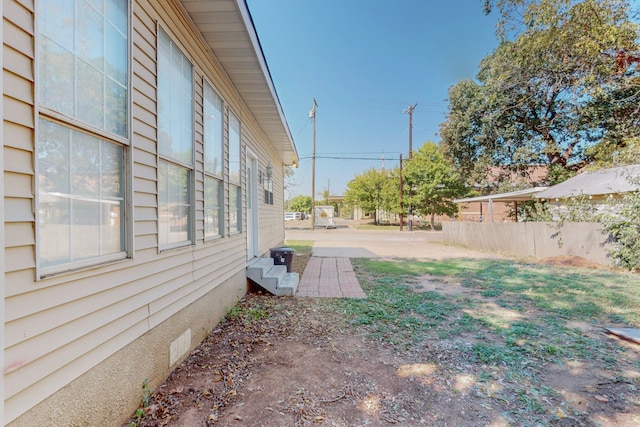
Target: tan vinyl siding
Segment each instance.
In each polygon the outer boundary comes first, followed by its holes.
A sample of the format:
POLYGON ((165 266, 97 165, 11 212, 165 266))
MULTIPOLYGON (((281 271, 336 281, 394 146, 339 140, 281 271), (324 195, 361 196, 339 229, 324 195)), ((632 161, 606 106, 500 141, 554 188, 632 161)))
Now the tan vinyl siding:
POLYGON ((5 45, 3 46, 4 64, 4 72, 10 72, 23 78, 29 81, 33 81, 33 71, 32 67, 33 57, 29 52, 21 52, 6 44, 6 37, 5 40, 5 45))
MULTIPOLYGON (((4 112, 4 119, 5 121, 32 128, 34 127, 33 112, 33 108, 31 104, 28 104, 17 99, 4 96, 5 107, 4 112)), ((4 73, 5 77, 6 73, 4 73)))
POLYGON ((155 37, 156 26, 153 18, 140 8, 134 6, 132 20, 133 33, 132 48, 132 103, 133 107, 132 130, 133 176, 134 206, 133 223, 134 241, 134 260, 142 262, 156 257, 158 243, 157 234, 158 230, 157 219, 157 130, 156 126, 157 108, 156 94, 155 37), (146 251, 145 256, 141 256, 146 251))
MULTIPOLYGON (((20 21, 5 20, 3 29, 5 37, 4 42, 6 46, 2 47, 5 49, 11 48, 32 59, 34 58, 33 37, 33 25, 26 27, 20 25, 20 21)), ((16 3, 13 1, 7 1, 7 7, 4 11, 5 17, 9 17, 10 12, 17 10, 9 6, 16 3)), ((33 71, 29 70, 24 76, 29 77, 33 81, 33 71)))
POLYGON ((194 102, 195 106, 194 111, 194 137, 195 145, 194 149, 195 159, 195 168, 196 170, 194 179, 195 185, 193 197, 196 211, 195 220, 195 233, 194 238, 196 242, 204 242, 204 143, 203 112, 203 76, 198 73, 194 73, 194 102))
MULTIPOLYGON (((10 232, 5 233, 4 240, 5 248, 20 247, 25 247, 23 246, 32 247, 35 243, 35 237, 33 234, 33 228, 31 223, 28 222, 12 223, 9 228, 6 223, 4 228, 10 232)), ((32 258, 30 255, 28 258, 32 258)))
POLYGON ((33 10, 33 1, 5 1, 3 6, 4 8, 4 14, 6 18, 31 34, 33 34, 33 30, 34 26, 32 10, 33 10))
MULTIPOLYGON (((6 269, 8 270, 10 266, 13 271, 34 268, 36 263, 33 260, 33 251, 31 246, 18 246, 20 247, 5 248, 5 259, 6 269)), ((10 232, 11 227, 5 226, 5 231, 10 232)))
POLYGON ((29 283, 33 282, 33 276, 34 274, 32 270, 24 269, 26 270, 16 270, 9 272, 5 272, 5 297, 9 297, 24 292, 25 283, 29 283))
POLYGON ((12 171, 9 171, 9 168, 5 168, 5 174, 4 178, 5 182, 5 197, 11 197, 30 198, 33 193, 31 176, 23 173, 16 173, 12 171))
MULTIPOLYGON (((17 149, 10 147, 9 144, 5 144, 4 154, 5 156, 5 171, 29 174, 33 175, 34 171, 33 166, 32 151, 17 149)), ((13 100, 8 103, 12 104, 16 101, 13 100)))
POLYGON ((23 150, 33 150, 33 129, 19 124, 6 121, 6 117, 5 117, 3 133, 3 142, 5 147, 11 147, 23 150))
MULTIPOLYGON (((242 164, 245 168, 244 144, 257 154, 261 171, 270 163, 274 171, 274 205, 265 205, 262 186, 258 184, 259 234, 261 252, 280 243, 283 236, 281 166, 278 154, 268 142, 223 70, 176 1, 132 1, 131 62, 131 136, 128 149, 126 182, 133 196, 125 213, 132 236, 132 258, 40 279, 36 272, 35 133, 37 110, 34 105, 34 18, 30 3, 4 0, 4 83, 10 87, 4 94, 5 234, 5 297, 5 421, 12 421, 122 349, 211 292, 231 282, 237 288, 241 285, 246 265, 246 175, 242 174, 242 233, 229 235, 229 181, 224 179, 225 230, 222 238, 205 241, 203 220, 204 194, 203 154, 202 79, 207 78, 224 101, 225 142, 227 138, 228 108, 235 112, 241 122, 242 164), (194 65, 195 150, 194 201, 195 210, 194 245, 161 253, 158 248, 156 41, 157 23, 175 40, 194 65)), ((168 366, 168 345, 152 357, 168 366)), ((193 337, 201 339, 205 331, 202 327, 193 337)), ((231 299, 233 294, 227 289, 224 298, 231 299)), ((228 166, 225 162, 224 173, 228 177, 228 166)), ((219 314, 223 311, 217 306, 213 311, 219 314)))
POLYGON ((32 82, 12 73, 8 72, 3 75, 5 88, 4 92, 5 96, 11 97, 23 102, 30 102, 31 100, 28 95, 34 83, 32 82))
MULTIPOLYGON (((59 390, 59 384, 66 384, 71 380, 90 369, 111 355, 114 348, 121 348, 145 333, 149 329, 145 318, 147 314, 145 308, 141 308, 136 311, 130 313, 113 323, 102 328, 95 333, 74 342, 59 353, 42 359, 33 363, 30 370, 25 371, 31 375, 9 374, 5 376, 5 419, 11 420, 30 409, 33 405, 59 390), (28 383, 37 382, 36 386, 24 389, 10 398, 10 390, 21 389, 24 382, 28 383), (51 373, 44 381, 40 380, 40 375, 32 374, 44 370, 51 373), (70 362, 62 365, 58 358, 70 362), (54 366, 60 366, 56 369, 50 369, 54 366), (81 355, 74 359, 73 355, 81 355)), ((25 425, 33 425, 25 422, 25 425)))
MULTIPOLYGON (((32 12, 16 1, 4 1, 3 40, 3 140, 4 172, 4 220, 5 250, 4 254, 5 298, 23 287, 15 285, 33 281, 33 270, 35 266, 34 249, 35 245, 33 204, 34 195, 32 183, 34 178, 33 141, 34 126, 33 109, 33 84, 34 80, 33 67, 34 50, 33 45, 33 31, 34 25, 32 12), (29 278, 27 282, 13 283, 13 277, 29 278)), ((8 304, 5 299, 5 319, 8 304)), ((11 363, 5 354, 5 363, 11 363)))

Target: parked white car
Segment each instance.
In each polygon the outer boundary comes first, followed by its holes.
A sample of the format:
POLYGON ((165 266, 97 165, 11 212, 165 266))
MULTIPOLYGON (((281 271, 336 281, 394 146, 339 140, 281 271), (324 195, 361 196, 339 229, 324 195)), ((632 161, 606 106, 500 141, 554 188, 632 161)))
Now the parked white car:
POLYGON ((286 212, 284 216, 284 221, 292 221, 297 219, 295 213, 291 212, 286 212))

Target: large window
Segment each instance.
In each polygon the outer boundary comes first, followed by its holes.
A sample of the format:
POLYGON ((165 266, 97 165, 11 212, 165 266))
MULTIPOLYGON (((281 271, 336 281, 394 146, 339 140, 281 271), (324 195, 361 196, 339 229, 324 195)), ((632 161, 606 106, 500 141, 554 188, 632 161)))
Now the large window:
POLYGON ((128 75, 128 0, 77 0, 73 1, 41 0, 40 5, 40 36, 39 43, 40 53, 39 100, 41 106, 107 132, 126 137, 127 133, 128 75))
POLYGON ((193 163, 193 78, 192 65, 178 47, 161 28, 159 34, 158 61, 158 143, 159 151, 158 180, 158 204, 159 244, 161 248, 175 247, 191 243, 192 222, 191 195, 191 186, 193 163))
POLYGON ((223 168, 224 154, 223 103, 220 97, 205 80, 204 87, 204 170, 205 175, 204 200, 205 238, 223 236, 223 168))
POLYGON ((124 165, 125 147, 128 141, 129 67, 129 42, 128 37, 129 15, 127 0, 77 0, 73 1, 41 0, 39 4, 38 77, 39 129, 36 145, 38 203, 37 258, 42 275, 125 257, 124 184, 125 180, 124 165))
POLYGON ((229 134, 228 138, 229 148, 229 221, 230 233, 242 232, 242 203, 241 180, 241 143, 240 122, 233 112, 229 111, 229 134))

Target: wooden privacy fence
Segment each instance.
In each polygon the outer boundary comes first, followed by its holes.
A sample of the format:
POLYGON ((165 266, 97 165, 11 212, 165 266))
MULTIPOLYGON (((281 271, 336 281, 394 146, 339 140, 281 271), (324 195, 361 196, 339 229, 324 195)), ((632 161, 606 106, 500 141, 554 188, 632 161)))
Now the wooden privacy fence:
POLYGON ((611 266, 613 262, 607 253, 612 248, 608 235, 601 231, 601 224, 593 223, 574 222, 561 224, 548 222, 489 223, 449 221, 442 223, 444 239, 447 242, 483 250, 494 251, 521 257, 543 258, 561 256, 578 256, 602 265, 611 266))

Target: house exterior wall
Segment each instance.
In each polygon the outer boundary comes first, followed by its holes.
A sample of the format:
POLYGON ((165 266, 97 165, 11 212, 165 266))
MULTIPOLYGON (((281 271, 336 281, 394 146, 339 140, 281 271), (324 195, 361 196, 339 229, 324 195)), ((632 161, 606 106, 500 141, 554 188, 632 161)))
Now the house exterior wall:
MULTIPOLYGON (((5 279, 4 275, 5 267, 5 231, 4 210, 0 209, 0 270, 2 273, 0 276, 0 301, 4 301, 5 287, 5 279)), ((0 420, 4 420, 4 373, 0 378, 0 420)), ((0 120, 0 135, 2 135, 2 141, 0 148, 0 164, 4 164, 4 145, 5 137, 3 120, 0 120)), ((4 57, 3 53, 0 57, 0 70, 3 70, 2 74, 0 74, 0 87, 4 87, 4 57)), ((4 200, 5 186, 4 174, 0 174, 0 200, 4 200)), ((3 47, 4 52, 4 18, 0 23, 0 43, 3 47)), ((2 322, 0 333, 0 349, 4 349, 4 322, 2 322)), ((5 366, 4 359, 4 351, 0 351, 0 366, 5 366)), ((0 307, 0 318, 5 319, 4 303, 0 307)), ((3 101, 0 105, 0 117, 4 117, 4 95, 3 101)))
MULTIPOLYGON (((231 108, 241 122, 241 143, 258 155, 261 170, 274 164, 274 204, 266 205, 258 192, 260 251, 267 252, 269 247, 280 244, 284 236, 282 162, 214 56, 177 0, 131 0, 130 132, 129 145, 125 151, 127 195, 128 259, 40 278, 36 265, 36 158, 37 110, 36 1, 5 0, 3 4, 3 77, 4 235, 5 318, 4 329, 4 424, 14 426, 32 426, 34 421, 45 426, 121 425, 139 404, 144 378, 152 389, 196 346, 246 290, 246 200, 243 204, 242 232, 211 240, 204 239, 203 210, 203 158, 202 81, 205 77, 220 94, 226 108, 225 121, 231 108), (168 32, 194 66, 195 156, 193 192, 195 226, 193 244, 161 252, 158 242, 158 154, 157 145, 156 46, 159 27, 168 32), (175 351, 175 342, 184 343, 178 355, 175 351)), ((225 213, 229 209, 228 183, 225 178, 225 213)), ((242 173, 243 196, 246 196, 246 179, 242 173)))
POLYGON ((461 221, 486 222, 514 222, 513 218, 509 217, 509 213, 513 208, 513 203, 493 202, 493 207, 491 208, 488 202, 468 202, 461 205, 459 212, 461 221), (493 212, 493 218, 491 218, 491 212, 493 212))

